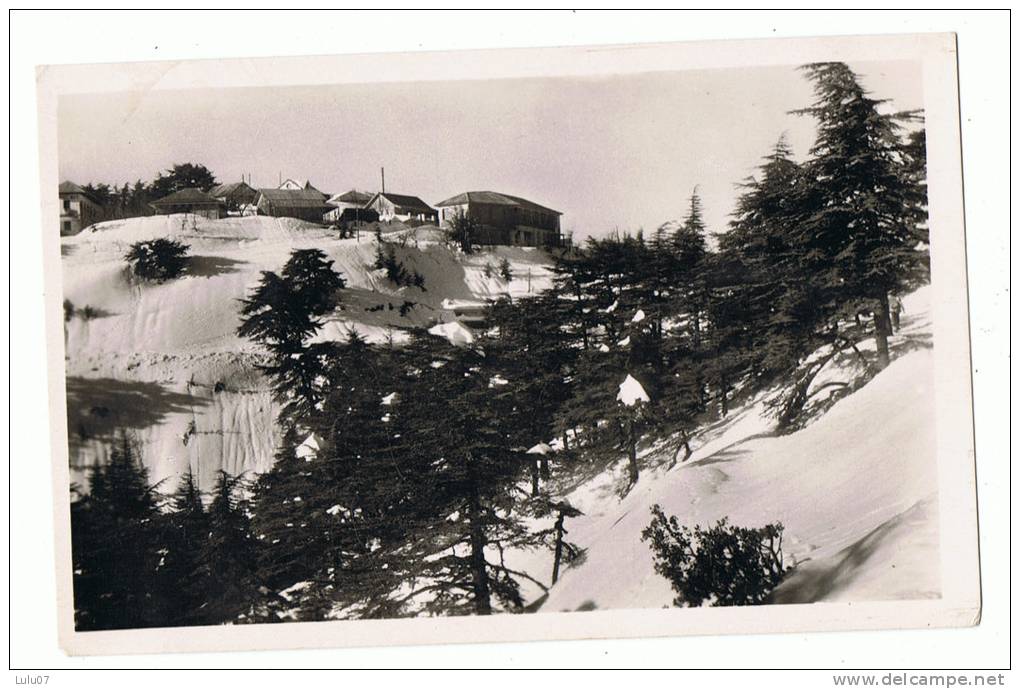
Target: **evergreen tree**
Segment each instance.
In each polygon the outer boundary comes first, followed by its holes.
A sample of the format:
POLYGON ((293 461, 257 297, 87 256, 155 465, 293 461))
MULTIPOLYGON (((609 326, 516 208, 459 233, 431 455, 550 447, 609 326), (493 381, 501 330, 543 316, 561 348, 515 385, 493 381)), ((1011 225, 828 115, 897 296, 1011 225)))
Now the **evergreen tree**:
POLYGON ((461 211, 459 211, 447 222, 446 233, 449 240, 457 245, 466 254, 470 254, 474 252, 474 246, 480 228, 478 224, 472 217, 461 211))
POLYGON ((95 466, 89 474, 89 494, 72 505, 72 556, 74 575, 75 624, 78 630, 101 630, 151 627, 165 624, 171 602, 158 595, 166 589, 159 584, 165 551, 160 542, 162 527, 158 501, 154 490, 148 483, 147 470, 136 461, 136 453, 127 435, 121 432, 111 449, 109 462, 95 466))
POLYGON ((431 344, 431 356, 439 355, 442 366, 421 366, 414 387, 431 392, 414 397, 417 403, 409 412, 415 450, 432 461, 429 472, 417 478, 425 483, 418 495, 422 509, 419 517, 412 519, 416 535, 409 542, 411 559, 418 562, 418 579, 425 582, 417 593, 430 596, 423 603, 424 612, 448 614, 489 614, 497 607, 514 611, 524 608, 518 579, 531 577, 508 566, 501 555, 506 549, 539 547, 545 540, 527 528, 527 494, 518 484, 525 471, 523 448, 515 448, 507 419, 513 403, 512 394, 490 386, 491 379, 500 372, 484 354, 472 348, 456 349, 436 341, 431 344))
POLYGON ((197 188, 203 191, 208 191, 218 183, 212 172, 202 164, 185 163, 183 164, 175 164, 169 169, 160 172, 151 184, 151 192, 155 198, 161 198, 185 188, 197 188))
POLYGON ((323 363, 331 344, 306 345, 306 341, 323 325, 319 319, 334 309, 339 302, 338 292, 346 285, 342 276, 332 269, 332 264, 319 249, 295 250, 279 275, 270 271, 264 271, 260 282, 249 297, 243 300, 241 311, 242 321, 237 334, 265 345, 273 360, 262 368, 274 381, 274 391, 284 406, 281 420, 286 424, 293 424, 313 413, 323 399, 325 380, 322 375, 323 363))
POLYGON ((808 250, 821 255, 820 265, 807 265, 808 270, 821 270, 818 276, 830 278, 823 291, 843 312, 865 300, 873 309, 879 369, 889 364, 888 338, 890 334, 889 296, 926 277, 928 266, 927 250, 918 246, 916 205, 919 192, 900 133, 902 122, 911 118, 913 113, 881 113, 880 108, 885 101, 870 98, 846 63, 811 63, 803 67, 812 83, 817 100, 809 107, 795 112, 816 117, 819 132, 806 167, 812 186, 810 197, 811 211, 800 228, 808 250))
POLYGON ((501 278, 506 282, 510 282, 513 278, 513 274, 510 262, 506 257, 503 257, 500 262, 499 267, 499 273, 501 278))
POLYGON ((203 559, 210 526, 196 478, 190 467, 180 479, 176 490, 170 499, 170 512, 165 516, 163 541, 167 550, 165 554, 162 581, 168 590, 164 594, 175 601, 167 623, 170 626, 198 624, 209 622, 218 623, 225 620, 210 620, 201 610, 210 595, 203 559))
POLYGON ((212 492, 213 498, 207 513, 209 534, 199 552, 205 584, 204 603, 199 613, 206 623, 234 622, 248 617, 258 597, 257 561, 258 555, 256 542, 252 536, 247 511, 247 501, 238 496, 241 479, 220 471, 212 492))

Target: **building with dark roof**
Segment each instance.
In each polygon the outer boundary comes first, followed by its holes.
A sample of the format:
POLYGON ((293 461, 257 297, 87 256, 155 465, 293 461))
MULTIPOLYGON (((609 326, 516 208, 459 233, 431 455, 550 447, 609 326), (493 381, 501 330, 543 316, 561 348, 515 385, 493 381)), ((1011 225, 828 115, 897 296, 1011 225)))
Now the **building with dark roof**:
POLYGON ((221 218, 225 216, 225 207, 224 203, 198 188, 184 188, 168 195, 151 203, 152 207, 160 214, 190 213, 211 219, 221 218))
POLYGON ((474 220, 478 227, 475 241, 480 244, 521 245, 526 246, 558 246, 562 244, 560 229, 560 217, 562 213, 520 197, 494 191, 472 191, 462 193, 436 204, 440 212, 440 221, 445 224, 462 214, 474 220))
POLYGON ((372 222, 379 220, 378 213, 371 209, 366 208, 367 204, 371 202, 374 196, 372 193, 350 190, 341 194, 336 194, 325 201, 332 208, 323 216, 323 221, 327 223, 336 223, 357 221, 372 222))
POLYGON ((326 205, 326 196, 313 188, 303 189, 261 189, 255 202, 257 209, 260 214, 278 217, 291 217, 322 224, 324 215, 331 207, 326 205))
POLYGON ((94 201, 82 187, 70 181, 65 181, 59 184, 60 215, 60 235, 64 236, 76 234, 85 228, 103 219, 103 211, 101 206, 94 201))
POLYGON ((424 222, 436 222, 438 218, 437 211, 418 197, 387 192, 381 192, 375 194, 365 207, 375 210, 379 215, 380 219, 386 221, 395 219, 403 221, 416 220, 424 222))
POLYGON ((239 211, 246 206, 254 204, 259 192, 243 181, 231 183, 218 185, 214 187, 209 191, 209 195, 223 202, 228 211, 239 211))

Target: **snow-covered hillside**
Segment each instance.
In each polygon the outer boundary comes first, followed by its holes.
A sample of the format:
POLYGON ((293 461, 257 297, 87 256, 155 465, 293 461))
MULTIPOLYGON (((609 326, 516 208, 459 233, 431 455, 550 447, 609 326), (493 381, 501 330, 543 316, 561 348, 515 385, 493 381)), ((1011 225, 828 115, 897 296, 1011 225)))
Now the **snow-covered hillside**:
POLYGON ((81 478, 81 470, 104 456, 115 429, 128 429, 138 440, 153 480, 171 479, 191 466, 206 487, 220 468, 232 473, 267 470, 278 440, 274 424, 276 410, 265 380, 255 368, 263 356, 258 347, 236 335, 239 303, 266 270, 279 271, 293 249, 317 247, 327 253, 347 282, 343 308, 328 319, 319 338, 342 338, 351 326, 373 341, 402 337, 401 327, 431 325, 439 320, 444 300, 480 300, 508 293, 515 297, 537 292, 550 285, 549 257, 536 249, 500 247, 467 257, 441 247, 435 227, 407 228, 400 224, 382 225, 385 238, 397 244, 396 257, 425 277, 425 291, 393 285, 381 270, 372 270, 377 244, 370 230, 357 239, 342 239, 318 226, 287 218, 251 217, 209 220, 188 214, 103 222, 61 241, 64 295, 76 313, 65 325, 70 456, 75 480, 81 478), (132 278, 123 257, 133 241, 170 236, 191 246, 186 276, 163 284, 143 284, 132 278), (513 278, 507 283, 495 271, 504 256, 510 262, 513 278), (404 301, 416 304, 401 316, 404 301), (492 277, 485 277, 485 264, 493 265, 492 277))
MULTIPOLYGON (((692 458, 669 468, 674 455, 660 447, 647 448, 641 456, 643 473, 637 485, 621 498, 626 482, 625 458, 614 469, 568 491, 564 497, 586 514, 566 522, 570 540, 585 550, 583 563, 566 571, 541 604, 541 612, 670 606, 674 596, 667 580, 654 572, 651 550, 640 534, 651 520, 650 507, 656 503, 688 525, 711 525, 725 516, 735 525, 755 527, 780 520, 786 528, 783 548, 787 563, 797 567, 773 594, 780 603, 937 597, 940 592, 937 487, 934 441, 933 358, 929 342, 928 288, 906 298, 903 328, 892 342, 898 358, 864 387, 841 400, 804 430, 778 437, 759 400, 699 433, 692 458)), ((548 552, 519 553, 513 564, 548 582, 552 565, 548 552)), ((826 380, 838 379, 840 370, 828 371, 826 380)), ((532 600, 539 601, 542 591, 531 589, 532 600)))
MULTIPOLYGON (((425 278, 425 290, 392 285, 381 270, 372 270, 377 244, 370 231, 357 239, 339 239, 327 230, 295 220, 258 217, 213 220, 177 215, 108 222, 62 240, 64 294, 76 313, 66 324, 69 438, 72 465, 81 469, 103 457, 116 429, 127 429, 137 438, 153 481, 172 480, 190 465, 206 488, 220 469, 236 474, 269 468, 278 439, 274 422, 277 411, 265 380, 256 367, 264 355, 254 344, 236 336, 239 303, 266 270, 279 271, 294 248, 322 248, 347 280, 343 309, 328 318, 319 338, 341 338, 351 326, 374 341, 402 337, 401 327, 426 326, 457 341, 470 341, 472 331, 441 317, 443 309, 509 293, 515 297, 544 290, 552 281, 548 256, 538 250, 502 247, 467 257, 441 246, 434 228, 384 227, 399 260, 425 278), (141 284, 129 275, 123 256, 132 241, 170 235, 191 246, 187 275, 164 284, 141 284), (494 269, 505 256, 514 278, 507 284, 494 269)), ((934 597, 940 594, 936 469, 933 442, 933 364, 927 287, 905 299, 904 326, 892 341, 895 359, 888 368, 798 432, 779 437, 760 397, 698 433, 692 440, 694 455, 682 464, 662 445, 640 448, 641 478, 628 492, 625 457, 610 470, 584 479, 560 475, 551 485, 585 514, 567 521, 568 539, 584 550, 584 560, 562 571, 560 581, 547 592, 529 584, 528 599, 541 611, 668 607, 674 596, 666 579, 654 573, 651 550, 640 538, 655 503, 687 524, 709 526, 725 516, 735 525, 755 527, 780 520, 785 526, 784 553, 795 569, 773 595, 776 602, 934 597)), ((548 583, 553 563, 548 551, 507 553, 514 567, 548 583)), ((856 375, 852 357, 831 363, 816 379, 816 389, 856 375)))

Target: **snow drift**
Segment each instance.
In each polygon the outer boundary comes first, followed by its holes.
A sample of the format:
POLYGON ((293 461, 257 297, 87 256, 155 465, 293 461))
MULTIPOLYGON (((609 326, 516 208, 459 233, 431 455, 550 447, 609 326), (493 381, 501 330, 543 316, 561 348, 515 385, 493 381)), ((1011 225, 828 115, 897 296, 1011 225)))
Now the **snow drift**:
MULTIPOLYGON (((468 257, 445 248, 435 227, 409 228, 399 223, 381 224, 385 240, 394 244, 396 258, 425 277, 425 289, 396 286, 373 267, 377 243, 371 230, 362 232, 359 238, 339 239, 334 231, 291 218, 239 217, 211 220, 191 215, 170 215, 104 222, 61 240, 64 296, 75 314, 65 322, 69 448, 74 480, 82 480, 84 468, 105 457, 112 435, 122 428, 136 437, 153 481, 167 480, 171 489, 175 477, 191 466, 203 488, 210 486, 220 468, 234 474, 268 470, 278 441, 274 422, 277 410, 266 381, 256 368, 266 354, 257 346, 237 336, 239 301, 258 283, 261 271, 279 271, 294 249, 319 248, 327 254, 347 282, 342 308, 329 316, 317 339, 341 339, 353 328, 371 341, 402 340, 408 327, 428 327, 440 321, 444 299, 478 303, 507 294, 514 298, 541 291, 551 283, 550 257, 536 249, 500 246, 468 257), (159 285, 137 282, 123 258, 132 242, 168 236, 189 245, 190 257, 184 276, 159 285), (509 281, 485 276, 485 264, 497 264, 506 257, 514 277, 509 281)), ((446 326, 452 339, 470 342, 470 331, 453 323, 446 326)))

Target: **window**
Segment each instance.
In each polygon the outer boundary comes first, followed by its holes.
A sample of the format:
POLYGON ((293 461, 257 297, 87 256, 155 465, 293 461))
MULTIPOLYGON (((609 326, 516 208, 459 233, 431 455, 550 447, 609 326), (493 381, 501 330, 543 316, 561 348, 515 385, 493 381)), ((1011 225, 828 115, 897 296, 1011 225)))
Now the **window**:
POLYGON ((69 221, 64 221, 62 224, 62 232, 68 235, 71 231, 71 222, 69 221))
POLYGON ((69 199, 63 199, 63 210, 68 212, 71 208, 71 203, 69 199))

